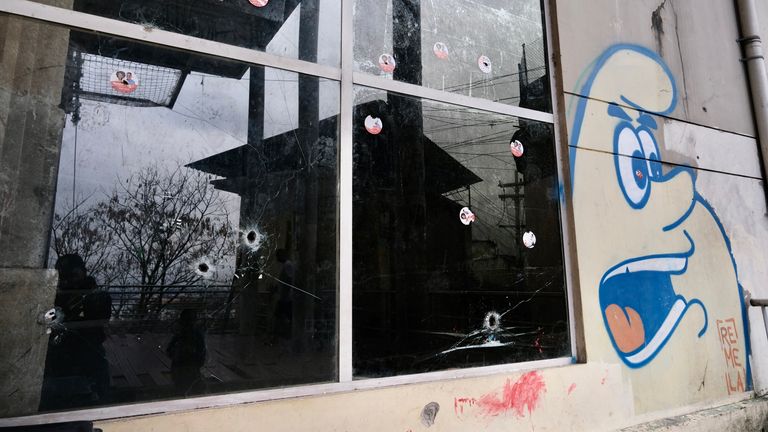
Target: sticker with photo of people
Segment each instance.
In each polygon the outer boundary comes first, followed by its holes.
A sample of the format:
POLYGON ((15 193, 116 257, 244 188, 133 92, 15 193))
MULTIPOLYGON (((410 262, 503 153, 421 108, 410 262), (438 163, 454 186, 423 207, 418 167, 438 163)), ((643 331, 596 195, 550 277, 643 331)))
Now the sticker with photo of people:
POLYGON ((446 44, 442 42, 436 42, 433 47, 433 52, 435 56, 439 59, 444 60, 448 58, 449 57, 448 48, 446 44))
POLYGON ((110 80, 112 88, 120 93, 127 94, 133 93, 139 87, 139 80, 136 74, 130 70, 117 70, 112 75, 110 80))

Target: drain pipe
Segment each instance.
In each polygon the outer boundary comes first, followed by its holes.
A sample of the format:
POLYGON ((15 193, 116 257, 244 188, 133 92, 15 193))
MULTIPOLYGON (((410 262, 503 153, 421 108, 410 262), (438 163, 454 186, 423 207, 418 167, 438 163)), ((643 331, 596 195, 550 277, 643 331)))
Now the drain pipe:
POLYGON ((743 47, 744 58, 740 60, 746 63, 750 86, 751 96, 758 136, 758 142, 760 146, 761 161, 764 175, 768 177, 768 76, 766 69, 761 39, 759 35, 759 24, 754 0, 736 0, 736 5, 740 19, 741 37, 738 41, 743 47))

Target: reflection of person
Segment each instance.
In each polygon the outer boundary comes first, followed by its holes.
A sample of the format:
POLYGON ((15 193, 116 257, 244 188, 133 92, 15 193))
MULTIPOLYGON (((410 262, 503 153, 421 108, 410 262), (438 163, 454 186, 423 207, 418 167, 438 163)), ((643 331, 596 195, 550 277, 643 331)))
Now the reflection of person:
POLYGON ((40 409, 44 410, 106 403, 109 389, 109 368, 103 343, 106 339, 104 325, 109 319, 111 312, 111 296, 103 291, 98 291, 95 279, 87 275, 87 270, 83 260, 78 254, 65 254, 58 259, 55 266, 59 274, 59 284, 55 301, 55 305, 64 313, 63 329, 55 330, 51 335, 46 362, 40 409))
POLYGON ((115 74, 117 78, 117 81, 123 83, 123 84, 127 84, 127 82, 125 79, 126 75, 125 72, 121 71, 117 71, 115 74))
POLYGON ((276 252, 276 259, 281 265, 279 276, 272 288, 272 302, 271 300, 273 314, 271 318, 271 334, 272 342, 276 341, 278 337, 290 338, 291 336, 293 313, 293 290, 290 285, 294 285, 295 269, 293 263, 289 258, 288 252, 284 249, 278 249, 276 252))
POLYGON ((129 85, 135 85, 135 81, 131 72, 127 72, 125 81, 123 82, 129 85))
POLYGON ((200 370, 206 361, 206 348, 204 335, 197 325, 197 312, 192 309, 184 309, 181 313, 173 336, 166 351, 171 360, 171 375, 176 391, 182 394, 199 393, 204 390, 203 380, 200 370))

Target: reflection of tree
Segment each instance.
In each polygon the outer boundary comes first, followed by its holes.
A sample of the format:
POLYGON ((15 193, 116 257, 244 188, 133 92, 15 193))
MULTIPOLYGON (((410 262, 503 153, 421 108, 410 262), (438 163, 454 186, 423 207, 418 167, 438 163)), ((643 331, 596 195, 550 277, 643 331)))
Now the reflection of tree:
POLYGON ((79 253, 85 259, 90 271, 107 283, 115 282, 136 287, 138 296, 135 312, 141 317, 161 311, 164 304, 174 299, 187 287, 201 280, 215 277, 215 264, 227 251, 233 249, 233 230, 229 222, 226 206, 215 189, 210 186, 205 175, 182 167, 171 170, 156 166, 150 166, 134 173, 124 181, 118 180, 109 197, 82 213, 71 212, 63 216, 58 215, 54 234, 56 254, 79 253), (174 290, 171 298, 164 297, 169 288, 174 290))
POLYGON ((119 252, 111 247, 112 235, 93 209, 82 209, 83 202, 80 202, 63 214, 57 212, 54 217, 53 232, 53 241, 51 246, 57 257, 67 254, 77 254, 81 256, 86 264, 89 272, 100 284, 107 285, 124 282, 118 270, 122 267, 123 258, 119 252))

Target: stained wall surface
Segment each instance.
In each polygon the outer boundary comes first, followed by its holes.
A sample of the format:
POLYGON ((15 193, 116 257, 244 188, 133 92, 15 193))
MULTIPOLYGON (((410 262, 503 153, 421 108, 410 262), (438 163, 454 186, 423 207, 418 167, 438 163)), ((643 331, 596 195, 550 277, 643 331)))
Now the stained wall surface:
POLYGON ((745 311, 743 296, 748 291, 755 297, 764 297, 763 251, 754 245, 766 239, 765 201, 745 72, 740 62, 736 13, 733 5, 721 3, 701 7, 690 3, 669 1, 658 3, 604 4, 594 10, 609 26, 582 25, 580 20, 564 19, 577 13, 575 2, 558 3, 565 98, 568 113, 569 157, 573 179, 573 201, 584 330, 588 361, 620 362, 632 384, 635 413, 646 413, 720 398, 754 388, 763 389, 766 383, 760 372, 765 342, 759 310, 745 311), (749 337, 748 315, 755 330, 749 337))

